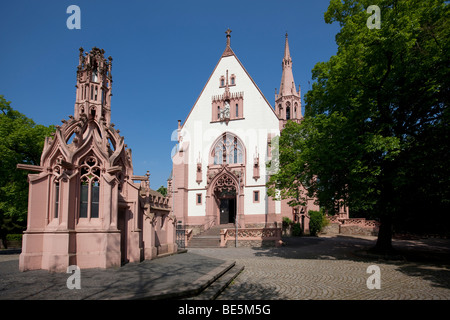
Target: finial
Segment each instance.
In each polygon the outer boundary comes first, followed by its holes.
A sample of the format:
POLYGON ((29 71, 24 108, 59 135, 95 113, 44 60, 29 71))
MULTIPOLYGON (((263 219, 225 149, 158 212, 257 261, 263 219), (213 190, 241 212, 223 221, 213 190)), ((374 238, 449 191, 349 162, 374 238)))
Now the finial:
POLYGON ((226 33, 227 41, 227 47, 231 46, 230 45, 230 39, 232 30, 228 28, 225 33, 226 33))
POLYGON ((224 53, 223 51, 222 57, 224 57, 234 55, 234 54, 231 48, 230 43, 230 39, 232 30, 228 28, 225 33, 226 33, 227 41, 226 47, 224 53))

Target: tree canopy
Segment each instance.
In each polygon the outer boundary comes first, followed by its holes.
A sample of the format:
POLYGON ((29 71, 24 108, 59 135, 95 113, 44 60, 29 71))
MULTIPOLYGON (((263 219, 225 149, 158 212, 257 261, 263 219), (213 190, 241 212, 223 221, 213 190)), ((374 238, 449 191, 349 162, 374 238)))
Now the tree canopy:
POLYGON ((163 186, 160 186, 157 190, 157 192, 161 193, 163 196, 167 196, 167 188, 163 186))
POLYGON ((300 125, 289 121, 279 138, 280 170, 270 178, 268 185, 273 195, 279 190, 282 197, 293 196, 301 185, 306 187, 310 196, 317 197, 319 204, 332 212, 341 201, 350 207, 352 215, 379 219, 381 223, 377 247, 391 248, 392 225, 398 230, 407 229, 448 232, 450 200, 450 116, 448 108, 450 93, 450 50, 449 5, 443 0, 420 1, 416 0, 372 0, 368 1, 346 0, 332 0, 324 16, 326 23, 339 23, 341 28, 336 37, 337 53, 326 62, 318 62, 312 71, 314 83, 305 96, 305 116, 300 125), (380 28, 368 28, 367 21, 373 13, 366 10, 371 4, 380 7, 380 28))
POLYGON ((0 206, 0 235, 3 241, 7 233, 12 231, 16 232, 21 231, 26 225, 28 198, 28 190, 27 171, 17 169, 16 164, 21 163, 39 165, 45 137, 55 130, 53 126, 48 127, 41 125, 35 124, 34 121, 17 111, 10 106, 11 102, 7 101, 2 94, 0 96, 0 206))

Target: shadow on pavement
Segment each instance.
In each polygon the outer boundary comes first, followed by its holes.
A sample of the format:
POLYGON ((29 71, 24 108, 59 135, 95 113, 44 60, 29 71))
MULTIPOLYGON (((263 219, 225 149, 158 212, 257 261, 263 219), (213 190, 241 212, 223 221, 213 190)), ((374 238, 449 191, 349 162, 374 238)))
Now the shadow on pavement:
POLYGON ((18 300, 22 299, 41 300, 90 300, 113 299, 142 299, 159 295, 182 294, 185 288, 195 289, 194 283, 203 277, 209 278, 209 274, 224 264, 225 260, 202 256, 191 253, 184 253, 153 260, 148 260, 138 263, 130 263, 119 268, 99 269, 84 269, 80 270, 81 281, 80 279, 81 289, 69 289, 66 284, 71 274, 61 272, 55 273, 44 270, 37 270, 20 272, 18 268, 18 259, 0 262, 0 300, 18 300))
POLYGON ((375 264, 389 264, 397 266, 397 270, 411 277, 418 277, 430 281, 434 287, 450 288, 450 239, 444 239, 393 240, 394 253, 389 255, 376 254, 371 249, 376 245, 376 238, 370 239, 337 235, 336 236, 316 237, 295 237, 283 238, 284 246, 277 248, 253 248, 255 257, 276 257, 290 259, 344 260, 359 262, 365 262, 375 264))

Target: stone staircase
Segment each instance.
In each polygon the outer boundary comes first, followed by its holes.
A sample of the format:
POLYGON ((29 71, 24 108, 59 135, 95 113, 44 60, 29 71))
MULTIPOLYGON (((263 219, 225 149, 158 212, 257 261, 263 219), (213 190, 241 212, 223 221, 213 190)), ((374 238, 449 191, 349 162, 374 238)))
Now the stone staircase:
POLYGON ((193 236, 189 243, 187 247, 194 248, 220 248, 220 229, 234 228, 234 224, 223 224, 214 226, 207 230, 197 235, 193 236))
POLYGON ((208 283, 203 290, 194 296, 188 297, 184 299, 188 300, 215 300, 229 285, 244 269, 244 265, 237 265, 233 261, 228 267, 224 268, 224 270, 217 273, 212 282, 208 283))

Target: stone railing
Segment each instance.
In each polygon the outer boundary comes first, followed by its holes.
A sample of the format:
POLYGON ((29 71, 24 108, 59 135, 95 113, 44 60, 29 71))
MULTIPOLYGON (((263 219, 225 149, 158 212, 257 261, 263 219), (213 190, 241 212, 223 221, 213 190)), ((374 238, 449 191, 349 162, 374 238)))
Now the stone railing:
MULTIPOLYGON (((237 231, 238 246, 248 247, 277 246, 281 246, 281 228, 239 228, 237 231)), ((221 229, 221 238, 220 247, 231 247, 235 246, 236 236, 236 229, 221 229)))
POLYGON ((342 220, 342 224, 345 225, 357 225, 364 228, 370 228, 379 227, 379 222, 378 222, 374 220, 367 220, 364 218, 349 218, 351 219, 346 219, 342 220))
POLYGON ((342 222, 344 220, 348 219, 347 216, 349 216, 345 213, 339 213, 331 216, 329 215, 328 214, 327 218, 330 222, 335 223, 342 222))
POLYGON ((345 225, 355 225, 364 226, 366 221, 365 218, 348 218, 350 219, 346 219, 342 220, 342 224, 345 225))
POLYGON ((187 246, 192 238, 193 236, 193 229, 186 229, 185 232, 185 246, 187 246))
POLYGON ((357 235, 376 235, 379 230, 380 223, 374 220, 367 220, 364 218, 354 218, 342 219, 338 216, 332 216, 328 218, 331 224, 325 228, 325 233, 335 233, 357 235), (338 227, 332 227, 337 226, 338 227))
POLYGON ((370 228, 375 227, 379 227, 380 223, 374 220, 367 220, 364 218, 349 218, 343 219, 338 216, 340 215, 336 215, 334 216, 327 216, 328 220, 332 223, 339 223, 342 225, 357 225, 362 227, 366 227, 370 228))

